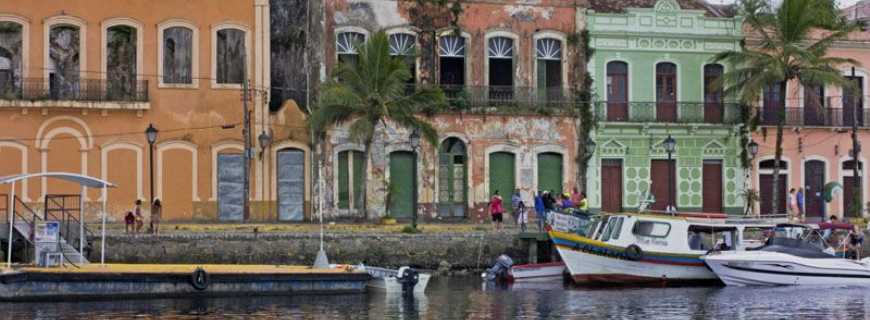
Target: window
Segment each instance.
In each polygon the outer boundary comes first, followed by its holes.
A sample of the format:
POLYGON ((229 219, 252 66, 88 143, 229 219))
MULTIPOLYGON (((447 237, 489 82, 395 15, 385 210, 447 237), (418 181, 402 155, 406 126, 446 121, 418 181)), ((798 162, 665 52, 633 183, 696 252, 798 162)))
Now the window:
POLYGON ((621 234, 621 233, 623 222, 625 218, 623 217, 619 217, 615 223, 613 232, 611 236, 611 239, 616 240, 618 240, 621 234))
POLYGON ((601 237, 600 241, 617 240, 620 235, 624 217, 619 217, 617 218, 613 218, 609 219, 605 230, 601 237))
POLYGON ((80 91, 80 57, 81 49, 80 29, 78 26, 69 24, 57 24, 50 27, 49 34, 48 62, 50 94, 53 99, 75 99, 78 95, 80 91))
POLYGON ((719 250, 732 250, 736 249, 735 243, 738 243, 737 235, 737 231, 734 227, 726 228, 713 226, 689 225, 687 241, 690 250, 702 251, 706 251, 714 249, 719 250))
POLYGON ((562 56, 561 41, 553 38, 543 38, 536 40, 537 85, 540 93, 541 91, 547 100, 555 100, 561 98, 562 76, 562 56))
POLYGON ((709 64, 704 66, 704 117, 705 123, 722 123, 724 109, 722 104, 723 98, 722 89, 717 84, 723 73, 724 69, 722 65, 716 64, 709 64))
POLYGON ((136 92, 137 60, 137 29, 127 25, 115 25, 106 30, 106 82, 108 98, 114 100, 125 100, 134 97, 136 92))
POLYGON ((513 63, 514 47, 514 43, 513 39, 507 37, 497 36, 488 39, 487 44, 487 48, 489 67, 488 75, 489 83, 489 98, 492 100, 511 100, 513 96, 513 83, 514 67, 513 63))
POLYGON ((783 82, 778 82, 764 88, 763 95, 763 108, 761 116, 761 123, 768 125, 777 124, 780 119, 785 120, 785 100, 786 84, 783 82))
POLYGON ((193 29, 183 26, 174 26, 166 28, 162 32, 162 57, 160 58, 162 63, 162 82, 166 84, 194 84, 193 76, 195 64, 194 61, 195 33, 193 29))
POLYGON ((336 38, 336 48, 339 63, 350 64, 355 64, 358 58, 358 46, 362 44, 365 40, 365 35, 357 32, 340 32, 336 38))
POLYGON ((9 21, 0 21, 0 97, 18 97, 21 92, 22 65, 23 53, 22 43, 23 39, 23 28, 21 24, 9 21))
POLYGON ((363 168, 364 162, 363 157, 363 153, 359 151, 350 150, 346 151, 342 151, 338 153, 337 188, 338 192, 337 203, 339 209, 347 209, 351 208, 358 209, 362 208, 364 188, 364 181, 363 168))
POLYGON ((622 61, 612 61, 607 64, 606 70, 607 74, 606 82, 607 102, 607 121, 624 121, 628 119, 628 64, 622 61))
POLYGON ((439 82, 445 89, 448 94, 458 92, 465 83, 466 65, 465 59, 466 51, 466 39, 460 36, 450 35, 439 37, 439 49, 438 47, 440 72, 439 73, 439 82))
POLYGON ((657 237, 666 237, 669 233, 671 227, 670 224, 664 222, 644 221, 637 221, 633 228, 633 233, 638 236, 657 237))
POLYGON ((851 126, 856 122, 859 127, 864 126, 863 111, 863 85, 864 81, 862 76, 846 76, 847 81, 852 82, 853 86, 844 88, 843 91, 843 117, 842 122, 844 126, 851 126))
POLYGON ((234 28, 224 28, 216 31, 216 78, 216 84, 242 84, 245 78, 246 58, 246 32, 242 30, 234 28))
POLYGON ((675 64, 666 62, 656 64, 656 100, 657 104, 656 119, 661 122, 673 122, 677 120, 677 68, 675 64))
POLYGON ((406 81, 411 87, 416 83, 416 63, 415 54, 416 38, 414 35, 402 33, 398 33, 389 35, 390 55, 402 57, 408 66, 410 76, 406 81))
MULTIPOLYGON (((765 160, 760 162, 759 165, 759 169, 763 170, 766 169, 773 170, 774 168, 775 162, 774 158, 769 160, 765 160)), ((784 161, 785 160, 780 160, 779 167, 780 165, 780 170, 787 169, 788 169, 788 162, 784 161)))
POLYGON ((812 84, 806 84, 804 87, 804 125, 824 125, 825 103, 825 90, 824 85, 812 84))

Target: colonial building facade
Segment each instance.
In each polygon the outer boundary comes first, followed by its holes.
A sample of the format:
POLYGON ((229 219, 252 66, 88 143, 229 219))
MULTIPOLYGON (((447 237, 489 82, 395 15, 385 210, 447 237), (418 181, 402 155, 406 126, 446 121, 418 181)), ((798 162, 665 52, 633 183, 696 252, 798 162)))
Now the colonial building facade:
POLYGON ((650 206, 652 210, 665 210, 670 203, 680 211, 740 213, 743 207, 742 191, 745 177, 740 155, 743 139, 741 110, 710 85, 730 67, 712 61, 713 56, 720 51, 738 49, 742 34, 740 18, 726 15, 716 8, 693 1, 658 0, 654 1, 635 1, 634 6, 617 6, 610 2, 594 2, 586 17, 594 54, 589 65, 589 72, 594 81, 596 127, 591 134, 597 147, 589 163, 586 186, 592 209, 609 212, 635 211, 650 194, 656 199, 650 206), (675 142, 675 148, 670 155, 664 143, 670 136, 675 142))
POLYGON ((573 86, 583 74, 585 65, 579 34, 583 27, 579 22, 585 2, 552 0, 532 4, 512 1, 501 3, 464 1, 442 5, 426 2, 400 2, 331 0, 325 3, 324 59, 327 75, 339 61, 352 62, 356 53, 352 43, 364 41, 374 32, 383 31, 389 34, 392 55, 409 55, 409 65, 414 75, 413 85, 440 85, 451 100, 451 111, 429 117, 439 132, 439 146, 425 144, 415 151, 408 142, 409 131, 395 126, 379 127, 371 152, 372 165, 367 172, 361 172, 363 147, 348 137, 347 127, 340 126, 329 132, 323 171, 325 181, 330 182, 323 192, 325 214, 334 217, 373 218, 389 213, 398 218, 410 217, 414 209, 427 219, 484 218, 489 197, 498 191, 505 199, 517 188, 530 205, 533 192, 540 189, 561 192, 575 187, 578 143, 576 108, 571 95, 573 86), (368 212, 360 211, 364 187, 368 189, 368 212), (419 182, 419 189, 412 186, 414 174, 419 182), (416 189, 418 202, 413 204, 416 189))
MULTIPOLYGON (((89 205, 108 195, 111 220, 120 219, 138 198, 147 204, 151 196, 151 154, 153 150, 154 197, 162 200, 165 221, 299 221, 308 214, 310 205, 310 168, 308 137, 303 115, 294 103, 281 99, 269 110, 270 54, 269 37, 269 7, 267 1, 241 0, 221 1, 219 7, 206 0, 182 1, 166 0, 144 1, 125 0, 108 3, 81 0, 58 2, 30 1, 0 3, 0 119, 0 175, 57 171, 73 172, 103 178, 118 186, 104 195, 97 191, 88 192, 85 200, 89 205), (252 209, 246 214, 243 209, 243 114, 242 87, 247 79, 250 90, 248 105, 254 138, 263 133, 267 144, 252 143, 250 190, 252 209), (144 133, 150 123, 159 130, 152 151, 144 133)), ((33 180, 16 185, 16 195, 31 207, 40 208, 47 194, 78 194, 78 187, 64 182, 33 180)), ((3 186, 0 192, 9 194, 9 186, 3 186)))

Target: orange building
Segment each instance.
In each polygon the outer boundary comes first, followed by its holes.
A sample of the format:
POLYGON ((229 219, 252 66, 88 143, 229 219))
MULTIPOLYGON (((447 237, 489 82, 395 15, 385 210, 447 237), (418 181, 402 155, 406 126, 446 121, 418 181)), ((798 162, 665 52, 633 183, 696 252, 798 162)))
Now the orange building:
MULTIPOLYGON (((111 219, 118 220, 139 198, 146 203, 151 196, 149 144, 144 133, 150 123, 159 130, 153 149, 153 196, 163 201, 163 220, 186 221, 257 221, 302 220, 309 210, 310 188, 309 150, 303 116, 294 102, 269 101, 270 63, 269 30, 269 1, 239 0, 184 0, 120 0, 116 1, 68 0, 60 1, 0 1, 0 133, 0 176, 35 172, 66 171, 104 178, 118 185, 108 193, 111 219), (243 211, 243 83, 247 78, 250 89, 251 143, 250 197, 252 208, 248 214, 243 211), (261 133, 272 137, 264 149, 256 140, 261 133)), ((40 208, 45 195, 78 193, 78 187, 69 183, 34 180, 17 186, 16 194, 33 207, 40 208)), ((86 203, 96 203, 103 195, 97 190, 87 192, 86 203)), ((96 210, 87 212, 90 219, 97 218, 96 210)), ((0 193, 9 193, 9 186, 2 186, 0 193)))

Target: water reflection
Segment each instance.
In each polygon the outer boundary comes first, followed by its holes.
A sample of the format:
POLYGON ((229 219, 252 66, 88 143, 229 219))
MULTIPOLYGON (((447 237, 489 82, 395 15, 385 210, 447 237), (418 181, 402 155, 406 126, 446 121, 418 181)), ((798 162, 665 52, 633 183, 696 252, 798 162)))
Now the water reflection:
POLYGON ((372 293, 364 295, 284 297, 252 297, 201 299, 178 299, 41 303, 0 304, 0 319, 224 319, 484 319, 698 319, 715 318, 738 319, 841 319, 869 318, 870 291, 862 287, 815 288, 803 287, 757 288, 726 288, 708 287, 686 288, 586 288, 566 287, 559 283, 529 283, 509 287, 483 286, 476 277, 433 279, 426 295, 407 298, 399 294, 372 293))

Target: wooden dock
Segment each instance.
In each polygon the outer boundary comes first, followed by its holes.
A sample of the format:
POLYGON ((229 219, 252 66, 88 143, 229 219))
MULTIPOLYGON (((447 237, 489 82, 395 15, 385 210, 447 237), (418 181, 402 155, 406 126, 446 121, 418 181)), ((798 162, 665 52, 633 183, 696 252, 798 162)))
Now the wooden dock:
POLYGON ((367 273, 348 268, 315 269, 303 266, 267 265, 170 265, 148 264, 111 264, 103 265, 91 264, 79 267, 71 266, 55 268, 22 267, 0 273, 0 301, 20 301, 69 299, 134 298, 258 295, 340 294, 351 293, 363 293, 370 277, 367 273))

